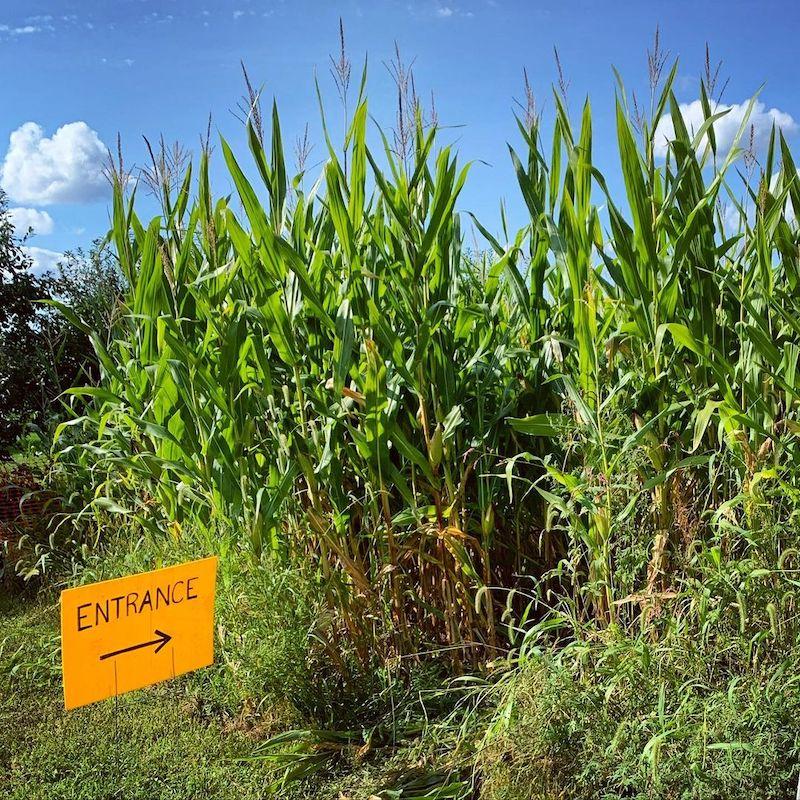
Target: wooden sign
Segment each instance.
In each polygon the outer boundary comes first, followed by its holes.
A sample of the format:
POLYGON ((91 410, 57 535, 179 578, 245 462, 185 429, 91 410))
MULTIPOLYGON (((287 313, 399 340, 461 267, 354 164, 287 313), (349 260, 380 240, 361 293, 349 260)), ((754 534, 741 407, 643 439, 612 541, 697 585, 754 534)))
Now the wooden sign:
POLYGON ((214 603, 218 558, 212 557, 180 565, 65 590, 61 596, 62 667, 65 707, 71 709, 153 684, 213 663, 214 603))

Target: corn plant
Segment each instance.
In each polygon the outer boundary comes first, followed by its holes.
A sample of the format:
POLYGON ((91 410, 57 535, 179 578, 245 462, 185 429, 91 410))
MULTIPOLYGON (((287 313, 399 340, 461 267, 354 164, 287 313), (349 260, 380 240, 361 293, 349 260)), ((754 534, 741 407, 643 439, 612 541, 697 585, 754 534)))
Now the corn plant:
POLYGON ((220 148, 235 195, 215 198, 209 175, 209 149, 176 180, 163 174, 158 191, 163 212, 146 224, 127 181, 116 180, 109 240, 130 287, 113 342, 93 337, 104 376, 99 386, 72 389, 77 415, 63 425, 83 428, 91 442, 62 451, 63 463, 82 464, 94 493, 85 509, 132 515, 155 535, 180 537, 186 524, 205 532, 211 548, 219 526, 238 531, 256 555, 288 560, 321 582, 331 611, 317 633, 334 662, 347 669, 340 645, 346 640, 361 660, 445 652, 457 669, 478 664, 549 607, 570 611, 569 636, 581 638, 585 623, 653 627, 699 573, 698 552, 738 557, 742 531, 758 517, 753 492, 765 481, 784 480, 797 457, 800 308, 797 301, 799 189, 791 153, 781 134, 774 131, 760 175, 736 170, 754 157, 740 144, 747 122, 729 152, 718 152, 714 125, 721 117, 705 84, 700 91, 706 119, 697 131, 688 131, 672 89, 675 66, 655 96, 649 119, 631 113, 621 80, 616 103, 617 142, 625 197, 614 196, 593 161, 592 111, 588 100, 575 123, 563 97, 556 93, 552 142, 545 148, 538 118, 517 122, 523 146, 509 149, 529 223, 503 240, 457 210, 469 170, 417 112, 410 149, 398 154, 390 136, 370 128, 365 74, 340 148, 322 119, 327 157, 315 183, 302 172, 290 177, 276 104, 266 134, 260 117, 245 120, 251 163, 246 165, 223 139, 220 148), (632 538, 648 557, 623 575, 623 544, 632 538), (487 243, 485 252, 467 252, 463 222, 475 224, 487 243), (674 131, 665 160, 657 158, 660 119, 669 117, 674 131), (526 609, 515 590, 532 582, 538 602, 526 609))

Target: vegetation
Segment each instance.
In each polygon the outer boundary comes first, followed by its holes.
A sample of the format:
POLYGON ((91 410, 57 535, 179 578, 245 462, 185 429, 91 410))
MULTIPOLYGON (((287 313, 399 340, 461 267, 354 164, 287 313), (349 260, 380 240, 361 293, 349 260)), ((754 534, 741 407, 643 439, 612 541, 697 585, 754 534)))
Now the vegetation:
POLYGON ((109 315, 116 306, 123 287, 118 269, 96 243, 89 253, 66 253, 53 273, 37 274, 23 244, 25 240, 12 226, 4 196, 0 192, 0 458, 4 459, 32 445, 24 437, 51 439, 52 425, 64 416, 57 398, 63 391, 76 383, 96 380, 98 376, 94 353, 88 339, 83 333, 41 304, 43 300, 57 298, 78 309, 100 335, 110 330, 112 321, 109 315))
POLYGON ((0 399, 3 421, 0 430, 0 445, 4 450, 14 443, 22 432, 24 421, 34 413, 38 396, 37 387, 38 377, 36 372, 28 369, 30 355, 36 350, 32 332, 35 315, 34 301, 44 295, 40 284, 30 271, 30 266, 15 236, 15 232, 8 215, 4 196, 0 194, 0 338, 0 399))
MULTIPOLYGON (((269 693, 268 685, 247 683, 266 675, 269 682, 287 678, 292 686, 291 664, 293 652, 280 644, 292 636, 301 648, 304 636, 290 616, 266 605, 270 596, 263 583, 256 583, 259 592, 244 596, 244 580, 224 593, 224 607, 231 611, 234 595, 242 607, 236 616, 221 611, 219 620, 226 637, 218 667, 147 693, 119 698, 116 702, 89 707, 68 715, 63 710, 60 681, 57 596, 47 593, 34 602, 0 601, 3 620, 0 644, 0 774, 6 798, 89 798, 120 796, 133 799, 208 796, 223 798, 259 798, 269 777, 262 765, 239 768, 232 779, 230 765, 250 755, 256 730, 252 712, 234 692, 247 689, 247 697, 269 693), (231 681, 226 664, 237 661, 236 679, 231 681), (242 619, 248 619, 247 632, 238 628, 242 619), (246 637, 247 648, 239 648, 239 636, 246 637), (250 610, 248 600, 257 604, 250 610)), ((129 554, 126 542, 118 558, 112 552, 103 561, 98 574, 90 564, 87 579, 114 576, 144 565, 129 554)), ((272 698, 271 718, 258 721, 262 735, 292 721, 292 707, 289 701, 276 702, 277 693, 272 698)))
MULTIPOLYGON (((468 174, 401 79, 395 132, 370 136, 364 78, 340 149, 325 126, 326 161, 316 182, 302 168, 290 178, 276 105, 268 133, 254 92, 244 120, 253 164, 247 169, 224 140, 219 147, 236 195, 216 198, 209 179, 210 146, 178 175, 179 158, 154 157, 149 177, 163 212, 143 222, 121 164, 115 182, 110 242, 127 287, 110 337, 58 299, 53 304, 94 343, 100 384, 66 391, 75 413, 55 431, 58 467, 80 509, 68 518, 80 542, 89 520, 117 517, 127 542, 150 549, 147 564, 179 559, 191 547, 222 554, 224 584, 239 580, 264 601, 264 625, 283 618, 287 597, 298 591, 306 625, 288 663, 255 649, 274 677, 245 687, 238 699, 274 703, 274 687, 287 686, 295 714, 250 753, 273 768, 273 790, 335 774, 338 764, 400 759, 369 792, 384 797, 575 798, 793 796, 798 774, 797 568, 800 312, 798 263, 800 188, 790 148, 776 130, 764 154, 754 152, 746 120, 729 152, 718 149, 713 125, 722 117, 711 69, 701 85, 703 126, 689 131, 671 89, 676 67, 662 80, 663 58, 651 53, 651 99, 645 111, 619 82, 615 113, 623 200, 594 165, 591 105, 571 114, 562 80, 549 133, 535 113, 517 121, 522 144, 509 150, 530 221, 520 230, 493 234, 474 218, 487 252, 466 252, 458 200, 468 174), (659 157, 665 129, 674 128, 665 159, 659 157)), ((350 71, 342 53, 338 79, 346 110, 350 71)), ((239 686, 235 662, 226 662, 226 681, 239 686)))

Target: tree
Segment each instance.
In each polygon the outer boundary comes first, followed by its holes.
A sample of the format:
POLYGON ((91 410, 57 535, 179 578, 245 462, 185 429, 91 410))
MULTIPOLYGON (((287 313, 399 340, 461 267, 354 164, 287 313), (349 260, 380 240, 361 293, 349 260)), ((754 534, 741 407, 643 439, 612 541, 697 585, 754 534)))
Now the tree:
POLYGON ((0 455, 5 454, 24 429, 27 422, 38 417, 47 401, 40 368, 42 356, 39 323, 40 308, 37 301, 50 296, 47 280, 33 273, 31 261, 23 249, 21 240, 17 237, 8 212, 5 196, 0 193, 0 455))
POLYGON ((97 377, 97 363, 91 343, 86 335, 75 328, 56 311, 40 301, 56 298, 69 306, 96 331, 109 336, 124 283, 119 270, 98 241, 94 243, 88 254, 81 250, 65 254, 53 273, 38 275, 11 223, 5 198, 0 192, 0 456, 8 455, 21 435, 30 428, 46 430, 59 414, 58 396, 66 389, 78 383, 94 382, 97 377))

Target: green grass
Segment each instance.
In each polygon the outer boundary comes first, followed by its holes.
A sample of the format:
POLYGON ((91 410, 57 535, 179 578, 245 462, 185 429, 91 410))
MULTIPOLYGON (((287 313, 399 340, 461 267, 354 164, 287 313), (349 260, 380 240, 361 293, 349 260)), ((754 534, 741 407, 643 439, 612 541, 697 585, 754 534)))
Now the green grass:
MULTIPOLYGON (((335 752, 304 781, 278 788, 275 797, 364 800, 434 796, 414 786, 454 785, 460 794, 488 800, 557 800, 684 798, 723 800, 740 794, 774 800, 792 799, 797 779, 800 658, 795 651, 777 652, 769 669, 748 668, 746 652, 730 644, 723 659, 688 639, 673 640, 669 647, 621 636, 558 652, 536 653, 498 684, 482 714, 447 714, 430 702, 428 735, 403 738, 392 748, 376 729, 370 748, 359 743, 335 752), (468 795, 457 781, 476 765, 476 795, 468 795)), ((37 597, 0 601, 0 782, 10 800, 198 798, 263 798, 277 776, 270 761, 251 759, 273 734, 310 720, 289 702, 253 679, 258 649, 247 636, 252 667, 231 669, 231 651, 224 645, 214 666, 177 680, 67 713, 62 710, 58 659, 58 609, 52 592, 37 597), (267 692, 259 701, 252 693, 258 684, 267 692)), ((251 638, 268 629, 270 620, 241 611, 251 638)), ((277 681, 282 673, 277 658, 261 665, 277 681)))
POLYGON ((705 652, 693 652, 689 641, 669 652, 642 642, 621 641, 593 649, 582 670, 569 660, 551 655, 535 659, 516 675, 504 705, 511 721, 494 739, 482 760, 484 800, 605 800, 665 798, 692 798, 696 800, 727 800, 738 796, 764 800, 793 800, 798 782, 798 719, 800 703, 796 654, 779 668, 767 671, 745 671, 733 678, 705 652))
POLYGON ((255 732, 238 719, 207 711, 201 699, 217 668, 211 668, 191 677, 67 713, 63 709, 57 666, 58 608, 53 602, 42 600, 15 603, 0 610, 0 628, 3 632, 3 648, 0 660, 0 782, 9 800, 70 800, 120 797, 129 800, 160 798, 260 798, 269 773, 262 763, 236 763, 251 752, 255 732))
MULTIPOLYGON (((274 789, 277 797, 320 798, 418 797, 414 785, 446 781, 448 772, 439 770, 456 741, 451 730, 446 741, 423 740, 420 695, 441 686, 439 672, 429 669, 414 674, 410 687, 389 673, 361 674, 354 668, 346 685, 320 654, 315 631, 324 621, 314 587, 270 561, 255 562, 236 550, 226 550, 224 534, 215 541, 225 554, 217 589, 215 665, 169 682, 66 713, 61 694, 58 593, 52 585, 14 597, 0 595, 0 784, 13 800, 100 798, 257 798, 266 797, 286 766, 271 758, 270 738, 294 729, 301 731, 352 731, 352 742, 333 748, 323 741, 298 748, 315 765, 307 777, 274 789), (383 790, 406 786, 405 794, 380 794, 383 790)), ((167 544, 153 537, 137 538, 129 528, 110 537, 105 548, 92 555, 75 581, 92 582, 195 558, 205 553, 203 542, 188 534, 167 544)), ((453 705, 439 696, 426 702, 433 720, 453 705)))
MULTIPOLYGON (((220 578, 216 616, 216 660, 213 666, 170 682, 66 713, 61 694, 58 594, 51 587, 0 601, 0 786, 11 786, 11 798, 179 798, 260 798, 274 777, 273 770, 266 762, 246 761, 257 742, 297 724, 314 702, 311 665, 307 658, 308 633, 313 609, 310 586, 302 585, 289 573, 247 560, 240 561, 230 552, 220 578)), ((195 558, 204 554, 204 545, 188 535, 170 543, 168 551, 163 542, 137 538, 131 529, 109 539, 106 549, 91 556, 77 579, 87 583, 195 558)))
MULTIPOLYGON (((277 774, 271 761, 251 758, 256 747, 268 737, 299 722, 299 712, 287 701, 272 695, 260 699, 252 696, 235 705, 253 689, 252 674, 231 669, 223 657, 213 666, 182 678, 69 712, 63 710, 58 662, 58 607, 50 593, 36 598, 0 601, 0 784, 4 800, 99 800, 110 797, 131 800, 185 800, 200 798, 248 800, 265 797, 277 774)), ((361 752, 356 746, 340 752, 324 769, 314 771, 308 780, 277 790, 278 797, 366 800, 388 786, 412 785, 430 780, 431 755, 411 741, 404 747, 361 752)), ((261 667, 272 671, 275 682, 281 675, 274 660, 261 667)), ((256 637, 259 628, 251 616, 250 633, 256 637)), ((394 796, 414 799, 416 791, 394 796)))

